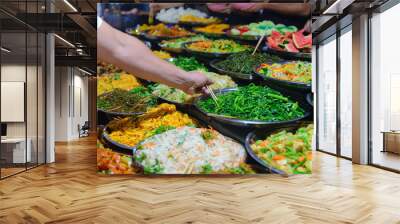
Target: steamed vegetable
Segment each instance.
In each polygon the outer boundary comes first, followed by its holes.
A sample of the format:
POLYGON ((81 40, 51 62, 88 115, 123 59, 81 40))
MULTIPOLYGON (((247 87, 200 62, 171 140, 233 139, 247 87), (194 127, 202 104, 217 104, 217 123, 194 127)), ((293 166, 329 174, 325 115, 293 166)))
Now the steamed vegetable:
POLYGON ((259 140, 250 146, 255 153, 255 154, 266 163, 277 169, 281 170, 289 174, 308 174, 312 172, 312 152, 311 145, 313 133, 313 125, 308 125, 310 126, 300 128, 294 133, 283 131, 273 134, 264 140, 259 140))
POLYGON ((243 87, 239 87, 237 91, 233 91, 218 95, 217 99, 218 105, 214 102, 212 98, 203 99, 198 102, 198 106, 205 112, 245 120, 274 121, 286 121, 304 117, 305 112, 297 103, 284 96, 279 92, 268 87, 258 86, 252 84, 243 87))

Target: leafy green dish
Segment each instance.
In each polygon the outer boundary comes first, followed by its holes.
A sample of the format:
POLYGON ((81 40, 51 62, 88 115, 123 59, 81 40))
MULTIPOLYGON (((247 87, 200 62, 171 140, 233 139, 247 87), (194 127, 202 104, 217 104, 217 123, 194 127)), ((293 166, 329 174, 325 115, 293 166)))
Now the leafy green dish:
POLYGON ((305 111, 301 108, 297 102, 295 102, 284 96, 279 92, 267 87, 251 84, 247 86, 239 87, 238 90, 217 95, 217 100, 218 104, 216 104, 212 98, 201 99, 197 103, 198 107, 204 112, 242 120, 264 121, 269 122, 275 122, 288 121, 300 118, 305 115, 305 111))
POLYGON ((196 70, 203 71, 208 71, 208 70, 205 65, 201 63, 193 57, 177 57, 179 58, 174 58, 170 60, 170 62, 186 71, 192 71, 196 70))
POLYGON ((254 67, 261 64, 261 63, 270 62, 277 62, 282 60, 282 59, 276 56, 271 55, 263 53, 256 53, 252 56, 251 52, 241 52, 243 53, 234 54, 229 56, 224 60, 219 61, 215 63, 215 66, 219 69, 230 72, 246 74, 252 74, 254 67))
POLYGON ((97 108, 107 112, 120 113, 129 113, 144 112, 150 107, 154 107, 157 103, 157 99, 153 96, 149 90, 144 87, 140 86, 141 87, 136 87, 130 90, 118 89, 120 88, 114 89, 110 92, 105 93, 97 97, 97 108))

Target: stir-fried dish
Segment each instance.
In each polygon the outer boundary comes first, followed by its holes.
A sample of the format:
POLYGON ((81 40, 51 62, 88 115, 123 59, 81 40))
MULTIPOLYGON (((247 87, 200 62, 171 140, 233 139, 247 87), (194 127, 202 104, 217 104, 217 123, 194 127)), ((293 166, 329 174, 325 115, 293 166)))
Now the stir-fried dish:
POLYGON ((137 118, 129 118, 117 119, 112 121, 107 125, 110 130, 109 137, 116 142, 128 146, 132 147, 141 141, 151 136, 171 128, 175 128, 188 125, 194 125, 194 121, 186 114, 177 111, 174 105, 164 103, 158 106, 151 109, 143 115, 142 115, 137 118))
POLYGON ((140 86, 134 88, 130 90, 125 90, 117 88, 109 92, 103 94, 97 97, 97 108, 109 112, 131 113, 134 112, 145 112, 149 108, 155 106, 157 103, 157 99, 144 87, 140 86))
POLYGON ((100 95, 111 91, 115 89, 121 89, 129 91, 130 90, 141 85, 139 81, 131 74, 121 71, 123 72, 118 72, 99 75, 97 81, 97 94, 100 95))
POLYGON ((153 25, 149 25, 145 24, 138 26, 138 27, 135 32, 140 33, 145 33, 149 36, 158 37, 181 37, 186 36, 193 35, 193 33, 188 31, 185 29, 176 25, 170 27, 164 24, 160 23, 161 24, 153 25))
POLYGON ((187 48, 193 51, 212 53, 235 53, 242 52, 249 49, 249 47, 248 46, 242 45, 232 40, 223 39, 220 39, 216 40, 210 40, 198 41, 191 43, 187 45, 187 48))
POLYGON ((242 145, 226 137, 211 129, 197 128, 185 126, 167 131, 161 134, 155 135, 141 142, 135 156, 135 160, 143 166, 145 174, 200 174, 225 173, 247 173, 252 172, 244 164, 246 153, 242 145))
POLYGON ((189 23, 193 23, 208 24, 215 23, 219 21, 219 19, 215 17, 200 17, 190 14, 184 14, 186 15, 182 15, 179 19, 179 22, 189 23))
POLYGON ((312 153, 311 146, 313 131, 313 125, 308 125, 310 126, 300 128, 294 133, 286 131, 282 131, 271 135, 264 140, 259 140, 250 146, 255 153, 255 154, 266 163, 277 169, 281 170, 289 174, 308 174, 312 172, 312 153))
POLYGON ((154 54, 158 57, 162 59, 169 59, 173 57, 167 52, 163 51, 162 51, 153 51, 154 54))
MULTIPOLYGON (((174 88, 168 86, 163 84, 155 84, 152 88, 153 92, 152 92, 154 95, 173 102, 182 103, 188 103, 192 101, 196 95, 191 95, 187 94, 181 90, 174 88)), ((232 77, 217 74, 212 72, 210 72, 200 71, 204 74, 213 82, 213 84, 209 86, 214 90, 226 88, 232 88, 237 86, 235 82, 230 78, 232 77)))
POLYGON ((264 86, 257 86, 253 84, 247 85, 249 86, 238 87, 238 90, 217 95, 217 100, 218 104, 216 104, 212 98, 207 98, 199 101, 198 106, 205 112, 238 119, 245 120, 272 121, 287 121, 303 117, 305 112, 297 103, 284 96, 279 92, 264 86))
POLYGON ((307 62, 299 61, 295 61, 282 64, 277 63, 271 64, 265 64, 267 63, 262 64, 257 68, 257 72, 268 77, 281 80, 310 84, 312 80, 312 67, 311 63, 307 62))
POLYGON ((211 34, 224 34, 227 29, 229 29, 230 25, 228 24, 210 24, 210 25, 203 27, 198 27, 194 28, 194 31, 199 32, 211 34))

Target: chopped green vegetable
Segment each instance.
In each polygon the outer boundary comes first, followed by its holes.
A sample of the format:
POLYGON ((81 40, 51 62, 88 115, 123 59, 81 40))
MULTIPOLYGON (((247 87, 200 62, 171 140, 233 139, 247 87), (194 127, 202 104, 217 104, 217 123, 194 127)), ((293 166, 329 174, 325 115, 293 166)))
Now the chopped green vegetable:
POLYGON ((110 92, 105 93, 97 97, 97 108, 110 112, 145 112, 148 108, 157 105, 157 99, 144 87, 140 86, 134 88, 130 91, 121 89, 114 89, 110 92))
POLYGON ((271 55, 262 53, 256 53, 253 55, 249 52, 242 52, 244 53, 240 53, 231 55, 226 59, 222 61, 220 61, 215 64, 217 68, 227 71, 245 74, 252 74, 254 67, 266 62, 270 61, 271 62, 277 62, 282 60, 282 59, 276 56, 271 55))
POLYGON ((174 59, 173 58, 172 63, 175 65, 181 68, 186 71, 192 71, 197 70, 204 71, 208 71, 208 70, 205 65, 196 60, 196 58, 192 57, 179 57, 174 59))
POLYGON ((212 166, 211 165, 207 163, 208 164, 203 165, 202 167, 202 171, 199 173, 204 174, 209 174, 213 172, 212 166))
POLYGON ((243 87, 239 87, 237 91, 233 91, 223 94, 218 95, 218 104, 217 106, 212 98, 203 99, 198 102, 199 107, 205 112, 225 116, 229 116, 245 120, 276 121, 283 121, 292 120, 304 116, 305 112, 301 107, 297 106, 298 103, 291 100, 285 97, 279 92, 268 87, 258 86, 252 84, 243 87))

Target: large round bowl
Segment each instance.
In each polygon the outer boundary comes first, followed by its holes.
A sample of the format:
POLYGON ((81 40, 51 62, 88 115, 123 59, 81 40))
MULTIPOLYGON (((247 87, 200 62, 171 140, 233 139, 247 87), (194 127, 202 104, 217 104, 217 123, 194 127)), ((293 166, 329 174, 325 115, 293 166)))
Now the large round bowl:
POLYGON ((135 151, 136 151, 136 147, 133 147, 122 144, 115 141, 111 139, 111 138, 109 135, 109 128, 106 126, 105 126, 102 133, 102 136, 101 136, 104 142, 107 146, 108 147, 114 151, 120 152, 121 153, 130 155, 134 155, 135 151))
POLYGON ((144 114, 144 112, 111 112, 100 109, 97 109, 97 113, 99 117, 98 123, 103 125, 107 124, 107 123, 115 118, 118 118, 130 116, 138 116, 144 114))
POLYGON ((290 60, 294 59, 295 60, 300 60, 311 61, 312 54, 311 53, 307 53, 299 52, 299 53, 276 50, 268 47, 268 45, 265 45, 262 49, 262 51, 275 55, 277 55, 283 58, 290 60))
POLYGON ((244 144, 247 152, 250 157, 254 160, 261 166, 269 170, 273 173, 284 175, 286 175, 284 176, 290 175, 285 172, 281 170, 275 168, 270 165, 260 158, 256 154, 251 147, 251 146, 255 141, 259 140, 263 140, 267 137, 274 133, 285 130, 290 132, 294 132, 299 128, 307 125, 312 123, 308 122, 296 122, 282 127, 271 129, 266 130, 266 129, 254 131, 248 133, 245 139, 245 144, 244 144))
MULTIPOLYGON (((305 111, 304 116, 295 119, 284 121, 272 121, 250 120, 244 120, 236 118, 232 118, 222 115, 208 113, 204 111, 198 106, 198 102, 203 99, 210 98, 210 96, 200 96, 194 100, 194 105, 197 110, 219 123, 227 124, 239 127, 260 128, 270 128, 282 126, 289 125, 304 119, 310 115, 309 107, 307 107, 306 102, 301 102, 303 101, 298 102, 301 108, 305 111)), ((228 88, 226 89, 218 90, 214 92, 217 95, 239 90, 236 88, 228 88)))
POLYGON ((255 66, 253 70, 254 74, 262 79, 268 83, 282 87, 286 88, 299 90, 303 92, 310 92, 311 90, 311 83, 306 83, 296 82, 284 80, 280 80, 275 78, 269 77, 263 74, 260 74, 258 71, 258 67, 259 69, 260 65, 256 66, 255 66))
POLYGON ((219 73, 222 74, 227 75, 235 79, 246 81, 251 81, 255 78, 253 74, 249 74, 234 72, 224 70, 218 67, 216 64, 222 60, 219 59, 214 59, 216 60, 212 60, 209 64, 211 68, 215 70, 219 73))

